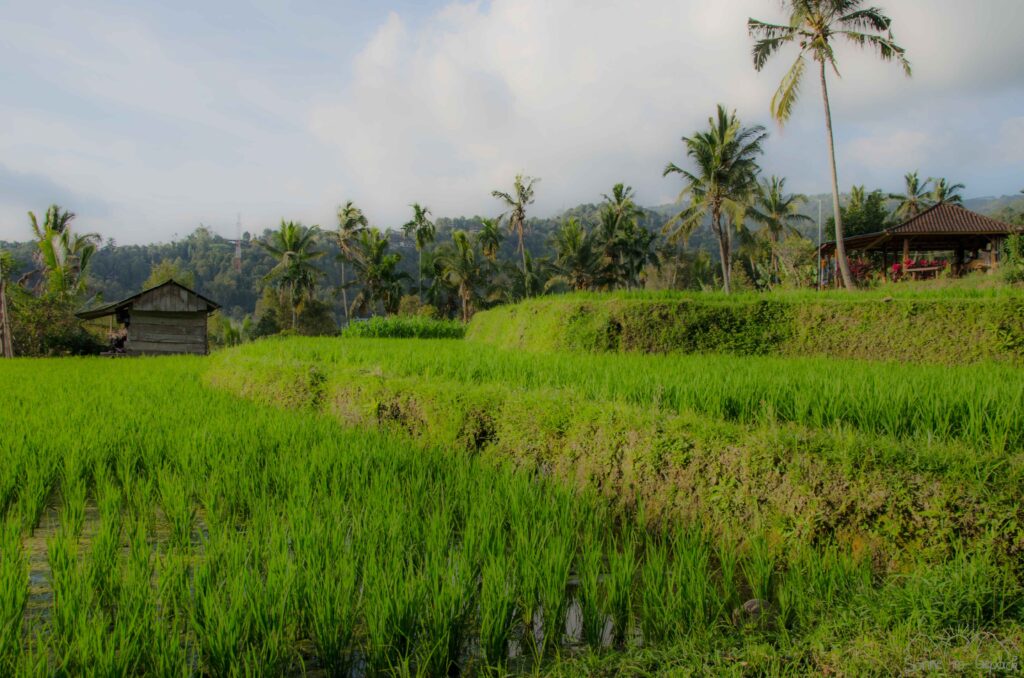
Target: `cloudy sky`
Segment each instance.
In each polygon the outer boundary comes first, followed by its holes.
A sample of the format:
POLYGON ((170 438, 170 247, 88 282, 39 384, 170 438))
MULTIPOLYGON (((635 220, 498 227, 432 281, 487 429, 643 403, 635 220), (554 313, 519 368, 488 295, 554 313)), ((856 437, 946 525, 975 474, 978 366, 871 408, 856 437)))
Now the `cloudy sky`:
MULTIPOLYGON (((490 190, 509 186, 517 171, 540 177, 535 214, 550 214, 581 202, 596 201, 618 180, 634 186, 643 205, 672 201, 680 188, 677 179, 660 177, 666 161, 683 161, 680 137, 702 126, 718 101, 736 109, 744 122, 765 124, 772 132, 764 163, 766 171, 787 176, 794 190, 813 193, 828 190, 820 94, 811 79, 792 122, 782 131, 770 121, 767 102, 795 53, 787 51, 762 74, 752 70, 746 18, 780 19, 778 0, 503 0, 460 2, 336 0, 332 2, 77 2, 4 0, 0 13, 0 239, 26 239, 26 213, 55 201, 79 213, 78 225, 125 243, 172 239, 203 223, 230 236, 239 213, 246 230, 260 230, 284 218, 331 226, 336 205, 352 198, 383 228, 402 224, 412 201, 426 202, 437 216, 498 212, 490 190)), ((842 79, 831 83, 842 183, 898 189, 905 170, 945 176, 966 184, 968 197, 1014 193, 1024 187, 1024 2, 1019 0, 878 0, 893 18, 897 40, 909 50, 914 78, 855 49, 841 50, 842 79)))

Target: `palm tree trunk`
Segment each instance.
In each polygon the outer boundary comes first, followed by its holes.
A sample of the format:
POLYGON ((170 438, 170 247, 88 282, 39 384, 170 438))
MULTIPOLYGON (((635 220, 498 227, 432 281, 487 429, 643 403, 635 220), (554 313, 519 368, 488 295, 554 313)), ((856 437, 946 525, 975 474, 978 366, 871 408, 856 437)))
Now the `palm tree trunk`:
POLYGON ((728 247, 726 241, 727 234, 722 230, 721 223, 721 215, 719 210, 716 206, 713 210, 712 216, 713 220, 713 228, 718 241, 723 277, 723 290, 725 294, 730 294, 730 265, 728 247))
POLYGON ((5 272, 0 267, 0 343, 0 356, 7 358, 13 358, 13 352, 10 325, 7 302, 5 272))
POLYGON ((779 273, 780 264, 778 254, 778 244, 779 234, 772 230, 769 230, 769 236, 771 251, 771 263, 772 271, 777 280, 779 273))
POLYGON ((832 124, 826 78, 825 61, 820 59, 820 80, 823 98, 832 183, 833 201, 836 241, 836 256, 844 286, 848 289, 853 289, 853 283, 847 260, 839 198, 839 190, 832 124))
POLYGON ((290 299, 292 310, 292 329, 295 330, 297 323, 297 305, 295 295, 296 290, 294 281, 291 285, 291 290, 290 299))
POLYGON ((529 289, 527 283, 527 264, 524 239, 523 225, 519 224, 517 231, 518 233, 519 247, 521 252, 524 278, 524 292, 527 297, 529 296, 529 289))
POLYGON ((418 294, 421 305, 423 301, 422 278, 422 249, 418 249, 418 294))
POLYGON ((346 327, 350 322, 350 314, 347 297, 346 280, 346 269, 345 262, 341 261, 341 289, 345 314, 346 327))

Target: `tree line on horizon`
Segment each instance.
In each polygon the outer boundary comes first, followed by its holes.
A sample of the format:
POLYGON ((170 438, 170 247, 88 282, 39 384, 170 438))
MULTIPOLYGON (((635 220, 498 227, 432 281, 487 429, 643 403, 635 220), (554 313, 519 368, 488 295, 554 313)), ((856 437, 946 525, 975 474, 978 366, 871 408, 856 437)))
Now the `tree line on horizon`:
MULTIPOLYGON (((668 216, 640 208, 629 185, 617 183, 598 205, 571 210, 556 220, 537 220, 528 214, 539 180, 519 173, 508 190, 491 191, 502 212, 493 218, 434 220, 427 204, 412 203, 410 219, 397 231, 380 230, 351 200, 337 210, 337 225, 325 229, 283 219, 277 228, 246 239, 250 260, 237 271, 230 263, 233 249, 201 227, 183 243, 172 243, 159 261, 148 261, 147 284, 173 277, 194 286, 197 273, 207 294, 225 293, 224 305, 256 316, 218 321, 226 337, 284 332, 325 333, 337 329, 336 311, 347 321, 376 314, 419 313, 467 319, 478 309, 557 291, 597 291, 644 288, 759 289, 810 284, 818 274, 815 244, 805 237, 810 225, 805 196, 787 192, 785 177, 763 177, 759 163, 767 133, 762 125, 744 126, 735 111, 720 104, 704 128, 682 138, 686 162, 666 164, 663 175, 682 178, 681 208, 668 216), (193 257, 193 246, 212 255, 206 259, 193 257), (236 300, 254 301, 255 305, 244 309, 236 300)), ((839 76, 833 44, 840 39, 871 49, 884 61, 895 61, 910 75, 905 50, 894 42, 890 17, 858 0, 786 0, 789 23, 780 25, 749 19, 754 69, 761 71, 773 55, 794 44, 799 51, 770 103, 773 119, 784 125, 795 107, 809 62, 817 68, 823 101, 832 185, 833 213, 828 224, 837 241, 839 273, 845 286, 854 286, 842 245, 844 236, 883 228, 938 202, 961 202, 963 185, 940 178, 921 179, 916 171, 906 174, 904 193, 895 195, 854 186, 845 205, 840 197, 827 80, 828 70, 839 76)), ((38 307, 69 318, 75 305, 88 303, 89 266, 116 268, 117 249, 111 240, 102 249, 99 234, 72 232, 74 214, 53 204, 41 222, 30 212, 33 240, 29 265, 12 287, 12 317, 48 317, 38 307)), ((0 262, 0 277, 9 278, 18 267, 9 255, 0 262)), ((73 335, 73 323, 56 323, 73 335)), ((136 280, 142 272, 129 267, 136 280)))

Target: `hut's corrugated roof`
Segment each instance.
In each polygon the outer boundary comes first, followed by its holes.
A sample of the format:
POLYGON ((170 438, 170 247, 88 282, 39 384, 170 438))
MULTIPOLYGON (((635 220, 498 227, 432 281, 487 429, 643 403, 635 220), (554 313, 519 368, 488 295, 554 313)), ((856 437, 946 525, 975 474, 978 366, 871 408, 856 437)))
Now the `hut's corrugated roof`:
POLYGON ((114 314, 119 310, 128 306, 144 295, 168 285, 173 285, 199 298, 209 306, 211 311, 221 308, 219 304, 174 280, 170 279, 158 285, 143 290, 136 294, 116 302, 105 304, 94 308, 81 310, 75 314, 79 319, 94 319, 114 314))

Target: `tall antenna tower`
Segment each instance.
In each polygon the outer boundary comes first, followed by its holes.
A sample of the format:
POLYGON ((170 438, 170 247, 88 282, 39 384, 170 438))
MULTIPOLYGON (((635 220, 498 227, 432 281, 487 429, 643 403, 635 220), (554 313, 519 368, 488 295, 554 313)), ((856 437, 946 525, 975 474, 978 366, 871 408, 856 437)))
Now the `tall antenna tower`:
POLYGON ((241 246, 242 242, 241 233, 241 221, 240 214, 238 214, 236 222, 236 229, 235 250, 233 264, 236 272, 241 273, 242 267, 242 253, 241 246))

